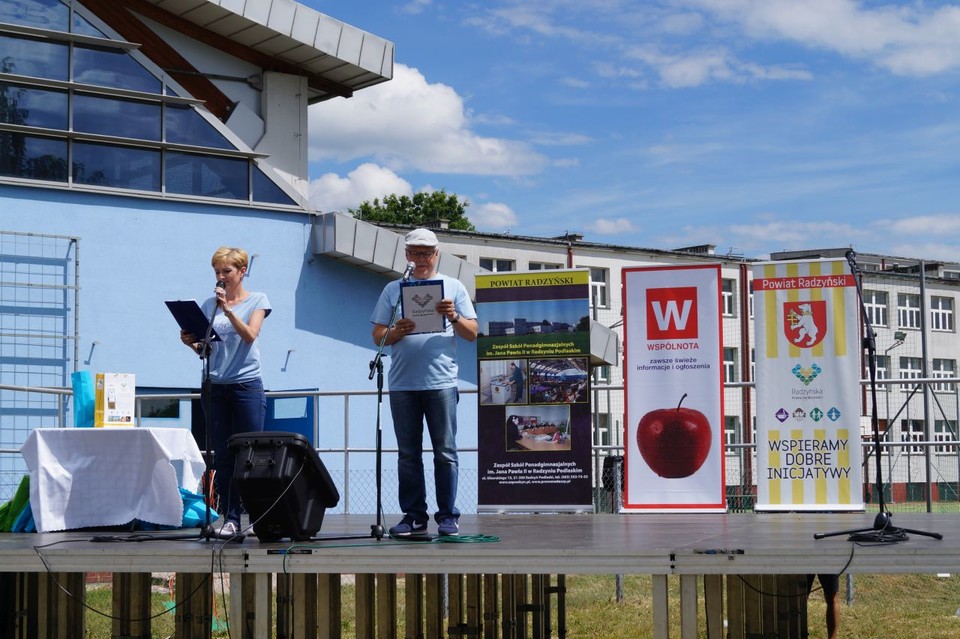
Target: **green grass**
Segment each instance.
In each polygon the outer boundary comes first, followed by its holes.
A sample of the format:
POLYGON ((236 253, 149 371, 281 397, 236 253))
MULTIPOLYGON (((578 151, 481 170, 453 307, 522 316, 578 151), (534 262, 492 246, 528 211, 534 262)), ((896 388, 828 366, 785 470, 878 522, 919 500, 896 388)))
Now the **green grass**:
MULTIPOLYGON (((960 618, 955 614, 960 606, 960 575, 942 579, 932 575, 854 575, 854 600, 849 606, 846 602, 845 578, 841 578, 841 615, 839 636, 845 639, 878 639, 890 637, 905 637, 929 639, 954 639, 960 635, 960 618)), ((569 576, 567 580, 568 593, 568 636, 572 638, 621 638, 651 636, 652 630, 649 576, 628 576, 624 578, 624 600, 618 604, 615 600, 615 577, 569 576)), ((824 605, 821 596, 815 591, 808 601, 809 635, 811 639, 825 638, 824 605)), ((670 578, 670 637, 679 636, 679 579, 670 578)), ((701 599, 698 607, 701 637, 705 636, 701 581, 701 599)))
MULTIPOLYGON (((954 639, 960 635, 960 575, 943 578, 932 575, 854 575, 853 604, 846 604, 846 578, 841 578, 841 601, 840 636, 846 639, 877 639, 889 637, 913 637, 927 639, 954 639)), ((652 635, 651 580, 650 576, 625 576, 623 582, 624 599, 620 602, 615 601, 615 577, 611 575, 572 575, 567 577, 567 637, 574 639, 647 637, 652 635)), ((810 639, 825 638, 823 599, 814 592, 808 603, 810 639)), ((110 619, 87 611, 87 637, 94 639, 111 638, 110 619)), ((352 637, 354 632, 353 609, 354 590, 351 583, 343 586, 343 637, 352 637)), ((670 578, 671 625, 670 636, 679 636, 679 578, 670 578)), ((110 587, 88 588, 86 604, 99 610, 110 611, 110 587)), ((174 635, 172 614, 165 614, 153 620, 153 638, 164 638, 174 635)), ((162 613, 170 603, 169 594, 154 593, 154 613, 162 613)), ((705 636, 702 599, 699 607, 701 636, 705 636)), ((223 617, 224 603, 217 598, 217 616, 223 617)), ((403 601, 402 583, 400 578, 398 598, 401 606, 403 601)), ((227 637, 226 632, 215 632, 214 637, 227 637)), ((398 626, 402 634, 402 609, 398 626)), ((556 619, 552 625, 556 637, 556 619)))

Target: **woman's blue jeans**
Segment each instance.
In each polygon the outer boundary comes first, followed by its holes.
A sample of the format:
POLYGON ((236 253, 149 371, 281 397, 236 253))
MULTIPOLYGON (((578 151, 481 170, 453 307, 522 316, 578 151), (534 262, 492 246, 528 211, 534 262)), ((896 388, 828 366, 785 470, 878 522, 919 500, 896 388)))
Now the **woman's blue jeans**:
POLYGON ((423 425, 425 420, 433 448, 434 474, 437 504, 436 521, 449 517, 458 518, 460 513, 455 504, 458 484, 458 456, 456 442, 457 421, 456 416, 459 393, 455 386, 447 389, 410 391, 391 391, 389 395, 394 426, 398 447, 399 502, 402 511, 419 522, 429 521, 427 509, 423 457, 423 425))
POLYGON ((233 434, 263 430, 266 411, 266 401, 262 380, 258 378, 241 383, 211 384, 211 396, 209 400, 210 413, 208 423, 214 455, 213 467, 215 471, 214 486, 220 502, 220 510, 228 521, 240 522, 241 510, 241 502, 234 478, 235 461, 227 446, 227 440, 233 434))

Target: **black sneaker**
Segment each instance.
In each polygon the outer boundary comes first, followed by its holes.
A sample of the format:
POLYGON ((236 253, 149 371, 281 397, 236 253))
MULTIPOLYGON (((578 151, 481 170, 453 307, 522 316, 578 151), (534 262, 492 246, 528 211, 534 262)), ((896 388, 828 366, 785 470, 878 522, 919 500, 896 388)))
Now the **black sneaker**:
POLYGON ((454 517, 445 517, 440 519, 438 527, 438 533, 442 536, 455 536, 459 535, 459 531, 458 520, 454 517))
POLYGON ((427 522, 417 522, 411 515, 405 515, 399 523, 389 529, 389 535, 397 537, 422 536, 427 534, 427 522))

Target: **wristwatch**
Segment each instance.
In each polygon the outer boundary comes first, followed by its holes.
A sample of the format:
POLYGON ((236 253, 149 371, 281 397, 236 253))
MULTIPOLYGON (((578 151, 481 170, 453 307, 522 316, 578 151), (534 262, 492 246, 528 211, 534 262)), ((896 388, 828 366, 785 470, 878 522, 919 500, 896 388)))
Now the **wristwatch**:
POLYGON ((454 324, 458 323, 461 318, 461 314, 457 311, 454 318, 449 321, 453 324, 454 324))

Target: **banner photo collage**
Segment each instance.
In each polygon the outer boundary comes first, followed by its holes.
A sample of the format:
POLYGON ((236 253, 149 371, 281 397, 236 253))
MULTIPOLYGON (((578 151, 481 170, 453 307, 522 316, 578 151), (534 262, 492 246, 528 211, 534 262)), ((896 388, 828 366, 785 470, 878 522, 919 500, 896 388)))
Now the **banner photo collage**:
POLYGON ((589 344, 590 340, 589 291, 589 271, 584 269, 557 270, 476 275, 476 308, 480 327, 477 341, 479 392, 478 424, 479 512, 538 511, 586 511, 592 509, 591 465, 591 422, 589 344))

